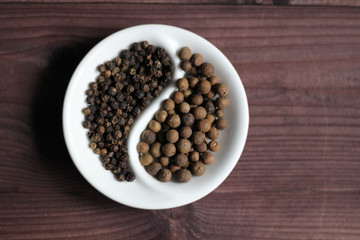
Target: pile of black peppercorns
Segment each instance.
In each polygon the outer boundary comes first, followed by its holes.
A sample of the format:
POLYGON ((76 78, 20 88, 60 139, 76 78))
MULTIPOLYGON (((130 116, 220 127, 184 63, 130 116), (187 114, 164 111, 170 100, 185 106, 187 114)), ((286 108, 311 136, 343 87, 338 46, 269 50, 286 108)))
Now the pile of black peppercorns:
POLYGON ((220 83, 217 77, 213 75, 215 70, 213 65, 204 61, 202 55, 198 54, 193 54, 188 47, 183 47, 180 52, 180 57, 182 61, 181 66, 186 73, 185 77, 177 80, 177 86, 178 90, 174 92, 171 98, 164 101, 161 109, 155 113, 154 119, 149 122, 148 127, 141 135, 141 142, 138 144, 137 149, 140 155, 140 162, 146 169, 149 174, 157 177, 160 181, 167 182, 171 180, 173 173, 178 182, 189 182, 192 176, 200 176, 204 174, 206 170, 206 165, 214 163, 214 156, 210 151, 215 152, 220 149, 220 145, 216 140, 220 134, 220 130, 227 128, 227 122, 224 118, 225 114, 224 110, 230 103, 227 96, 229 89, 225 84, 220 83))
POLYGON ((144 108, 148 106, 153 99, 158 96, 163 89, 172 79, 173 66, 171 62, 170 58, 164 49, 150 45, 147 41, 133 43, 130 50, 126 49, 121 52, 120 56, 99 66, 98 69, 100 73, 95 82, 90 83, 90 88, 86 91, 88 108, 83 109, 85 120, 82 125, 88 129, 88 136, 91 141, 89 145, 93 151, 101 156, 101 160, 103 165, 107 170, 111 170, 119 181, 133 181, 136 177, 129 169, 127 164, 129 157, 126 142, 131 127, 144 108))

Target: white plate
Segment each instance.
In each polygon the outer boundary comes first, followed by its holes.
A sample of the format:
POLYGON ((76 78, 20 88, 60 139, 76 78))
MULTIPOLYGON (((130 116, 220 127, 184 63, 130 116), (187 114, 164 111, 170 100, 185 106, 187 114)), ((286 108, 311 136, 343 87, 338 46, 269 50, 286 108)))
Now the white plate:
POLYGON ((100 42, 85 56, 73 74, 66 93, 63 109, 63 128, 66 143, 71 156, 77 168, 89 183, 106 196, 120 203, 137 208, 148 209, 163 209, 176 207, 191 203, 207 195, 220 185, 230 173, 238 161, 243 150, 247 135, 249 120, 248 104, 245 91, 237 72, 227 58, 213 45, 203 38, 189 31, 175 27, 164 25, 141 25, 122 30, 111 35, 100 42), (183 76, 184 72, 179 67, 180 61, 176 53, 184 46, 189 46, 193 52, 202 54, 205 60, 215 65, 215 73, 221 81, 227 84, 230 88, 229 96, 231 103, 230 107, 226 109, 226 116, 229 126, 226 130, 221 131, 221 135, 218 141, 222 147, 215 155, 215 162, 206 168, 206 173, 200 177, 194 177, 186 184, 173 182, 163 183, 150 176, 140 164, 136 146, 139 141, 141 132, 145 129, 147 124, 159 108, 162 101, 170 96, 175 88, 175 80, 183 76), (94 81, 98 74, 96 69, 98 65, 116 57, 122 49, 128 48, 131 43, 146 40, 152 44, 164 48, 170 56, 175 66, 174 81, 151 104, 136 121, 131 130, 128 142, 130 165, 136 176, 134 182, 121 182, 117 181, 111 171, 105 170, 101 163, 99 156, 94 154, 88 146, 87 129, 82 128, 83 115, 81 110, 86 107, 85 98, 85 92, 90 82, 94 81))

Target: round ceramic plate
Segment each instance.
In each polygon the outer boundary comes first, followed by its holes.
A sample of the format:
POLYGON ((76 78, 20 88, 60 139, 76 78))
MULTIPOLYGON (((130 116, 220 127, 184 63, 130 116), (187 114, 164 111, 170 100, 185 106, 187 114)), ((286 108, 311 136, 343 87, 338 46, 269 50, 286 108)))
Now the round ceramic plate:
POLYGON ((176 207, 191 203, 210 193, 222 183, 230 173, 238 161, 243 150, 247 136, 249 120, 248 104, 245 91, 237 72, 227 58, 213 45, 203 38, 189 31, 175 27, 164 25, 141 25, 122 30, 111 35, 100 42, 85 56, 73 74, 66 93, 63 109, 63 127, 65 139, 69 152, 77 168, 89 183, 106 196, 120 203, 137 208, 148 209, 163 209, 176 207), (206 61, 212 63, 215 67, 215 75, 230 88, 229 96, 231 103, 226 110, 226 118, 228 122, 228 128, 222 131, 218 140, 222 147, 215 155, 215 162, 207 167, 204 175, 200 177, 193 177, 190 182, 186 183, 169 182, 163 183, 150 176, 140 164, 136 146, 140 139, 140 135, 159 108, 162 101, 170 96, 175 89, 175 80, 182 77, 185 73, 179 68, 180 61, 177 55, 180 49, 185 46, 190 47, 194 53, 201 53, 206 61), (88 145, 87 130, 82 127, 83 116, 82 109, 86 107, 85 98, 85 92, 90 82, 94 81, 98 75, 97 66, 118 56, 121 50, 128 48, 131 43, 146 40, 152 44, 164 48, 170 56, 175 66, 173 81, 143 112, 132 127, 128 141, 130 167, 137 177, 133 182, 118 182, 110 171, 105 170, 101 163, 99 156, 94 154, 88 145))

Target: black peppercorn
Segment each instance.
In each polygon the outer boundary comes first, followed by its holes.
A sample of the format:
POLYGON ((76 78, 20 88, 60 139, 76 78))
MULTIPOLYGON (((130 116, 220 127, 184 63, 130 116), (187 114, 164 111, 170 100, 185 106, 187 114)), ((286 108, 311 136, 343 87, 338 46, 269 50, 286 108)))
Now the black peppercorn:
POLYGON ((130 182, 134 181, 135 177, 134 173, 130 172, 127 172, 126 175, 126 181, 130 182))

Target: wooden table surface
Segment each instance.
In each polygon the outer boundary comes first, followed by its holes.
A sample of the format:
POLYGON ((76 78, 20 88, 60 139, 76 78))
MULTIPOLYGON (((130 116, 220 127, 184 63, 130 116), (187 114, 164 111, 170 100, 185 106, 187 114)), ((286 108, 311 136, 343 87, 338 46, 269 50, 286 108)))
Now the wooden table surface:
POLYGON ((97 2, 72 4, 60 3, 0 3, 0 239, 252 239, 292 239, 360 239, 360 7, 242 6, 236 1, 221 1, 215 4, 210 1, 197 1, 205 5, 180 0, 169 4, 141 4, 113 3, 101 4, 97 2), (185 28, 204 37, 221 49, 237 69, 247 92, 250 111, 250 123, 248 139, 242 156, 232 173, 221 186, 203 199, 183 207, 165 210, 151 211, 130 208, 108 199, 87 183, 74 166, 65 146, 62 133, 61 113, 64 94, 71 75, 79 62, 92 47, 107 35, 127 27, 146 23, 163 23, 185 28))

